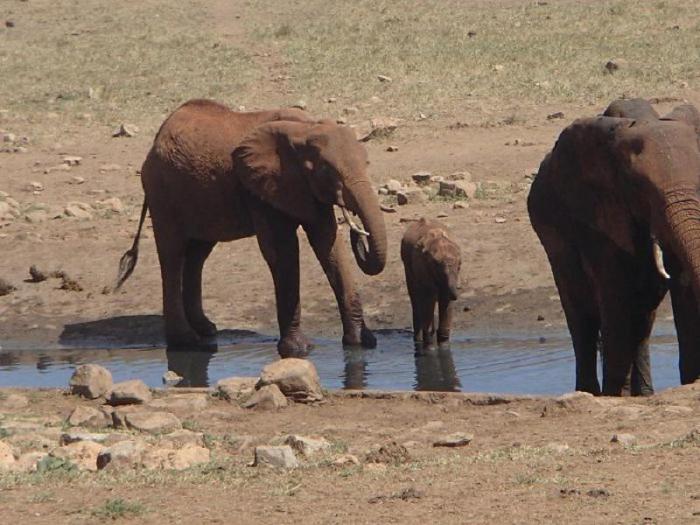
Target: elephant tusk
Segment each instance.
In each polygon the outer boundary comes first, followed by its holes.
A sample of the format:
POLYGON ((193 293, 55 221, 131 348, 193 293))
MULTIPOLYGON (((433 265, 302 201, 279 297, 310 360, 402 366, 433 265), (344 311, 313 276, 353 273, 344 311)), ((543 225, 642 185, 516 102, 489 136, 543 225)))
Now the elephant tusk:
POLYGON ((663 259, 663 255, 662 250, 657 240, 653 239, 653 255, 657 270, 661 276, 667 280, 671 278, 664 266, 663 259))
POLYGON ((351 217, 349 212, 345 207, 341 207, 342 212, 345 220, 348 225, 349 225, 350 229, 361 235, 369 237, 370 234, 361 227, 356 224, 351 217))

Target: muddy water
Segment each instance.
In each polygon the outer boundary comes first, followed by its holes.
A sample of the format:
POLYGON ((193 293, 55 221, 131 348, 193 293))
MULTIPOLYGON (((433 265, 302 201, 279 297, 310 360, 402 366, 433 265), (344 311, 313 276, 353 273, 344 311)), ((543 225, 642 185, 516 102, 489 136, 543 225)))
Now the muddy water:
MULTIPOLYGON (((472 336, 456 333, 450 347, 416 352, 409 331, 387 331, 378 333, 378 346, 375 350, 345 349, 335 341, 317 339, 311 357, 317 368, 323 384, 326 388, 458 391, 531 394, 557 394, 574 390, 574 359, 567 333, 558 333, 534 337, 511 334, 506 336, 472 336)), ((179 386, 208 386, 227 376, 257 376, 264 365, 278 358, 274 339, 253 333, 223 339, 218 347, 188 351, 169 351, 163 348, 111 348, 97 340, 89 341, 87 345, 62 346, 40 349, 4 342, 0 351, 0 386, 33 387, 65 387, 76 365, 96 362, 108 368, 116 381, 139 378, 151 386, 162 386, 162 374, 170 368, 184 378, 179 386)), ((679 384, 677 344, 671 328, 661 328, 652 339, 652 366, 654 385, 658 390, 679 384)))

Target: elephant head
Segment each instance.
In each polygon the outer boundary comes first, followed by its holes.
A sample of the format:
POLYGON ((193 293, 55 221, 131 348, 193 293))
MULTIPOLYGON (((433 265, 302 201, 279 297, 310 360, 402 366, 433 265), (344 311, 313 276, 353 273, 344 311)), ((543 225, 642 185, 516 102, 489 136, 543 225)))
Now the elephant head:
MULTIPOLYGON (((604 233, 623 250, 633 253, 634 239, 642 224, 662 248, 673 253, 681 266, 676 272, 682 272, 693 287, 696 296, 700 298, 700 228, 694 226, 700 222, 700 151, 695 130, 684 121, 663 120, 640 122, 631 119, 599 117, 594 119, 582 119, 575 122, 562 133, 548 162, 560 165, 558 170, 569 175, 556 182, 568 186, 559 188, 559 192, 579 220, 604 233)), ((672 272, 671 278, 682 278, 672 272)))
POLYGON ((329 121, 307 122, 275 121, 260 125, 245 138, 233 154, 234 172, 245 188, 264 202, 298 220, 300 224, 312 224, 323 207, 335 205, 341 209, 351 229, 351 245, 358 264, 363 272, 369 275, 377 275, 385 266, 387 245, 385 225, 379 203, 367 172, 367 151, 357 140, 352 130, 329 121), (357 225, 348 212, 358 215, 362 225, 357 225))

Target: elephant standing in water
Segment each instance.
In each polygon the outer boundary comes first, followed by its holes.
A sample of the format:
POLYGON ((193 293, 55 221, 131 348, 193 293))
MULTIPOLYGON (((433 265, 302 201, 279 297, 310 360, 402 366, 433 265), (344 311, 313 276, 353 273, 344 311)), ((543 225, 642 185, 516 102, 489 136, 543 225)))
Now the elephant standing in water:
POLYGON ((445 226, 439 222, 422 218, 407 228, 401 242, 401 258, 404 265, 406 281, 413 313, 413 321, 414 341, 428 345, 432 343, 435 335, 435 307, 437 302, 439 316, 437 339, 439 343, 449 341, 451 330, 453 303, 458 297, 459 274, 461 265, 461 255, 459 246, 450 238, 445 226))
POLYGON ((681 106, 661 120, 646 102, 637 100, 612 103, 605 116, 577 120, 562 132, 553 150, 543 161, 528 196, 528 209, 533 227, 544 247, 550 262, 573 342, 576 359, 576 389, 598 394, 602 392, 597 378, 596 349, 600 332, 603 356, 603 395, 648 395, 653 393, 649 363, 649 338, 657 307, 670 287, 679 344, 681 383, 691 383, 700 376, 700 227, 700 149, 698 143, 698 112, 691 106, 681 106))
POLYGON ((387 240, 382 212, 367 172, 367 154, 350 129, 329 122, 312 120, 304 111, 291 110, 239 113, 213 101, 193 99, 176 110, 164 122, 143 165, 141 175, 145 196, 139 229, 131 249, 121 259, 117 288, 132 273, 138 253, 138 241, 146 210, 150 208, 162 277, 166 339, 170 346, 194 345, 217 332, 216 326, 205 316, 202 307, 201 281, 203 264, 217 242, 230 241, 255 235, 274 281, 280 337, 277 349, 282 357, 307 355, 310 345, 300 328, 298 228, 301 224, 337 298, 343 327, 343 343, 375 347, 375 338, 364 322, 361 302, 353 282, 351 263, 337 230, 334 205, 341 209, 351 229, 351 245, 360 269, 369 276, 379 274, 385 266, 387 240), (350 212, 360 217, 361 225, 356 224, 350 212))

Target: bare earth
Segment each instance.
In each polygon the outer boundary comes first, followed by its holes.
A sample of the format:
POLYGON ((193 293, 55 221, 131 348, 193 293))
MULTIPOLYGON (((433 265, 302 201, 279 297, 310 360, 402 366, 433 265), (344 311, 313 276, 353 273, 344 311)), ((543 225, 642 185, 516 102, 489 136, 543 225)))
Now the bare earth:
MULTIPOLYGON (((180 473, 0 474, 0 505, 3 523, 91 523, 105 520, 98 510, 108 499, 139 503, 139 512, 118 516, 119 521, 137 523, 698 523, 700 516, 699 436, 700 388, 698 384, 663 392, 650 399, 587 399, 564 404, 550 399, 491 398, 464 394, 406 394, 356 398, 336 392, 318 406, 295 405, 277 412, 255 412, 211 397, 206 410, 177 415, 211 437, 212 463, 180 473), (290 472, 249 467, 253 447, 293 433, 324 436, 334 444, 333 451, 290 472), (405 444, 411 457, 404 463, 371 468, 364 459, 368 450, 392 441, 405 444), (456 449, 432 447, 434 441, 453 432, 474 433, 472 444, 456 449), (361 465, 338 468, 330 463, 345 451, 360 457, 361 465), (631 447, 609 442, 619 432, 636 436, 631 447), (250 435, 241 451, 226 444, 250 435)), ((90 118, 80 121, 50 112, 43 118, 0 114, 0 129, 31 138, 24 153, 0 153, 0 189, 19 202, 24 213, 16 220, 0 221, 0 277, 18 289, 0 298, 0 340, 39 345, 61 342, 64 332, 146 345, 159 344, 160 273, 149 220, 135 273, 117 295, 101 293, 115 279, 119 257, 131 246, 143 197, 138 171, 162 117, 137 122, 142 129, 132 138, 112 138, 113 126, 90 118), (80 284, 81 291, 60 290, 61 279, 27 282, 32 264, 46 272, 61 270, 80 284), (65 208, 74 201, 91 205, 90 218, 65 217, 65 208), (115 197, 124 207, 110 211, 98 202, 115 197), (83 157, 78 165, 63 167, 65 155, 83 157), (25 216, 43 209, 35 223, 25 216)), ((370 328, 410 328, 410 308, 399 256, 399 241, 408 219, 441 216, 463 249, 462 283, 454 329, 471 334, 514 332, 544 334, 566 328, 546 256, 528 222, 526 200, 530 178, 564 126, 576 118, 601 113, 604 103, 518 106, 517 115, 484 105, 424 119, 402 119, 391 137, 368 142, 371 175, 378 187, 392 178, 408 184, 412 174, 422 170, 443 176, 466 171, 488 191, 469 201, 467 209, 454 209, 452 200, 395 206, 398 212, 386 215, 390 250, 386 270, 373 279, 356 272, 370 328), (546 118, 560 110, 564 119, 546 118)), ((204 308, 221 329, 242 329, 277 334, 272 279, 253 238, 217 246, 204 269, 204 308)), ((309 336, 341 336, 334 296, 301 231, 302 323, 309 336)), ((0 425, 17 420, 38 421, 57 428, 76 404, 90 404, 54 391, 29 391, 27 408, 0 408, 0 425)), ((246 2, 212 2, 212 30, 224 41, 240 41, 245 31, 235 16, 246 2)), ((255 58, 271 79, 286 71, 273 49, 255 58)), ((307 93, 311 113, 325 117, 338 117, 341 109, 307 93)), ((700 105, 700 94, 690 86, 682 95, 656 104, 661 114, 684 99, 700 105)), ((362 119, 348 116, 349 124, 390 111, 369 103, 361 107, 362 119)), ((285 86, 266 81, 257 96, 273 98, 285 86)), ((672 321, 669 305, 665 300, 657 319, 672 321)))

